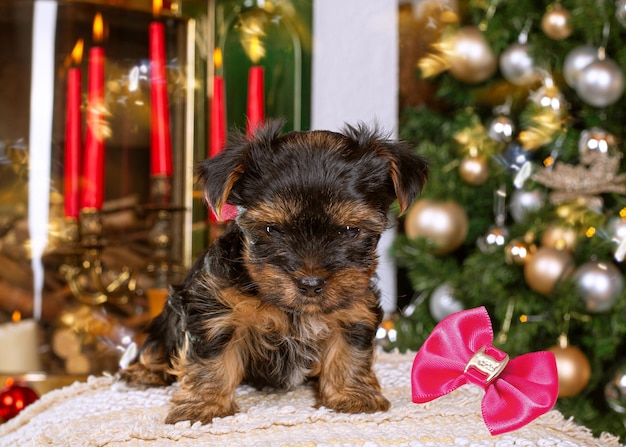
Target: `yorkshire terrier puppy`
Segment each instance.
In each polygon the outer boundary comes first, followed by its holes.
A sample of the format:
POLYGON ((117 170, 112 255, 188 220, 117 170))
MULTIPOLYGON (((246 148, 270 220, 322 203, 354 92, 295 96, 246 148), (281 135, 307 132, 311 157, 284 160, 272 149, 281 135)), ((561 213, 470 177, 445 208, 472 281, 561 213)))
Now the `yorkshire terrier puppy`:
POLYGON ((377 289, 373 281, 377 264, 377 245, 382 232, 389 226, 388 211, 395 199, 403 213, 422 190, 429 169, 425 160, 413 154, 409 143, 391 141, 363 125, 346 127, 343 133, 316 131, 281 133, 282 121, 269 121, 250 139, 240 134, 219 155, 198 164, 196 174, 207 200, 219 216, 225 203, 237 206, 238 217, 195 263, 181 284, 172 286, 163 312, 152 321, 138 359, 120 374, 127 383, 145 386, 159 386, 180 382, 165 423, 187 420, 208 423, 214 418, 235 414, 238 409, 233 394, 242 381, 261 388, 290 389, 311 378, 317 386, 318 404, 337 411, 351 413, 387 411, 390 406, 372 369, 375 334, 382 317, 377 289))

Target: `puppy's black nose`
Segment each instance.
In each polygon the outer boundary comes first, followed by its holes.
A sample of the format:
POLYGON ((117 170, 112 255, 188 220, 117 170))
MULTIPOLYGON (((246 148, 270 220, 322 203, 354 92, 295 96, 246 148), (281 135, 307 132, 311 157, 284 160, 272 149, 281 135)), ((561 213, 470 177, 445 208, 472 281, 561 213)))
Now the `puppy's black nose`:
POLYGON ((298 283, 298 286, 301 293, 308 296, 314 296, 320 294, 323 290, 326 284, 326 281, 323 277, 315 275, 311 275, 309 276, 305 276, 300 279, 298 283))

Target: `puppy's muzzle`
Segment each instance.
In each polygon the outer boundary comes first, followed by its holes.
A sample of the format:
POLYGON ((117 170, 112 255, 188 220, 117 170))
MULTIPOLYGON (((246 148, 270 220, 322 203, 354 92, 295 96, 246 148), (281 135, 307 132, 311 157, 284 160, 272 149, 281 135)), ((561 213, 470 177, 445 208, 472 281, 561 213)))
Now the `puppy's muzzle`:
POLYGON ((304 295, 308 297, 314 297, 320 295, 323 291, 326 285, 326 279, 321 276, 317 275, 309 275, 300 278, 297 282, 298 290, 304 295))

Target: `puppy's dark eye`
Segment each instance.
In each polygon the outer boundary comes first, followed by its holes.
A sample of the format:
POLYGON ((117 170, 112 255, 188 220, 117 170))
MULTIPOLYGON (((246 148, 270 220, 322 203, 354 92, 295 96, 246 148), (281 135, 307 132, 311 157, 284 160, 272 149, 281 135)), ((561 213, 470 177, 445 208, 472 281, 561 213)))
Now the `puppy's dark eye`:
POLYGON ((351 238, 355 238, 359 235, 360 231, 360 228, 353 226, 345 226, 340 229, 339 232, 340 235, 345 236, 351 238))
POLYGON ((265 226, 265 230, 268 235, 272 235, 275 234, 280 233, 280 231, 277 225, 272 224, 268 224, 265 226))

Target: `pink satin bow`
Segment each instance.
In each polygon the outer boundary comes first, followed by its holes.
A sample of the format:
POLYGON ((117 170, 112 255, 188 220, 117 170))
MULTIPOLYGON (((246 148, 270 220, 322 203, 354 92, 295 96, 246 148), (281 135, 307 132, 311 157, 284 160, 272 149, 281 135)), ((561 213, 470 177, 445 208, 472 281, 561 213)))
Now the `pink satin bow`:
POLYGON ((415 356, 412 371, 412 400, 416 403, 424 403, 449 393, 462 385, 471 383, 482 387, 485 391, 481 406, 484 421, 491 434, 496 435, 520 428, 551 409, 558 395, 558 382, 556 361, 553 353, 544 351, 525 354, 509 361, 507 354, 492 346, 493 334, 491 321, 485 307, 480 307, 451 314, 438 324, 415 356))

